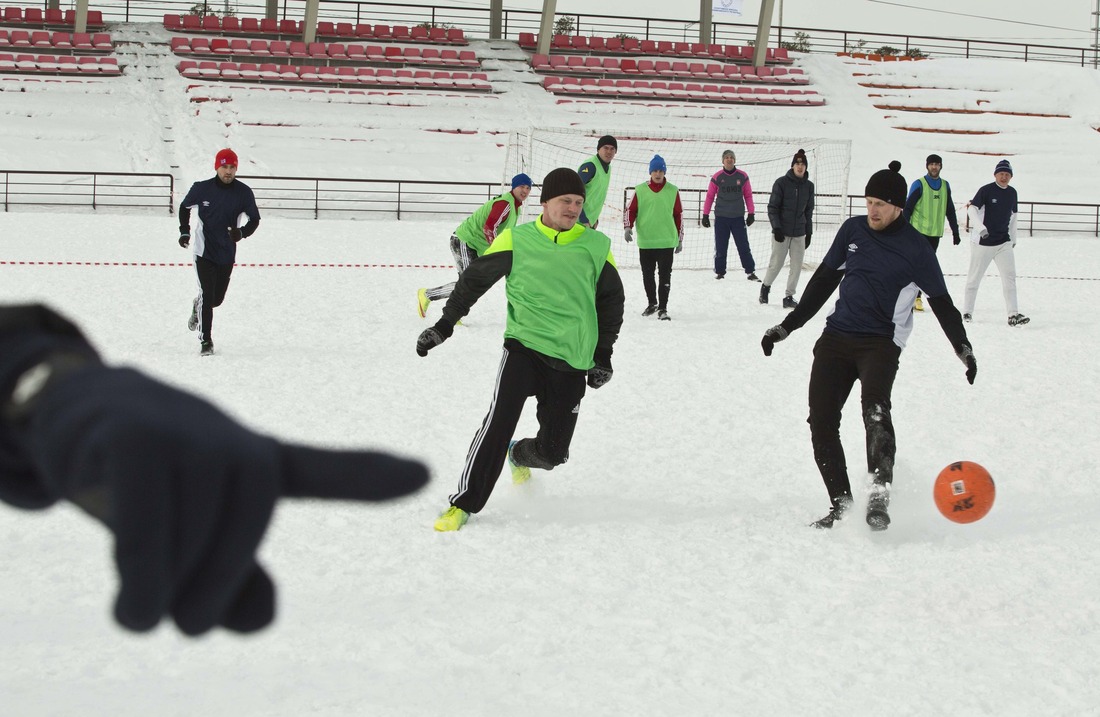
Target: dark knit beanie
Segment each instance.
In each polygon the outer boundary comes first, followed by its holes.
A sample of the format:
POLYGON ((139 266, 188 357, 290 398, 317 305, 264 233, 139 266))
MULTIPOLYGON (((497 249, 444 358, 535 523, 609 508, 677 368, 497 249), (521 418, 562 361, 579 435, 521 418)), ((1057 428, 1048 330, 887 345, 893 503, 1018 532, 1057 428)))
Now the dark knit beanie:
POLYGON ((609 145, 613 147, 617 150, 618 147, 616 138, 610 135, 603 135, 598 141, 597 146, 597 150, 604 146, 609 145))
POLYGON ((1003 159, 998 162, 995 169, 994 174, 1004 171, 1009 173, 1011 177, 1013 173, 1012 167, 1010 163, 1007 159, 1003 159))
POLYGON ((795 154, 793 158, 791 163, 791 167, 800 161, 805 164, 808 170, 808 161, 804 150, 800 148, 795 154))
POLYGON ((586 195, 585 185, 575 170, 563 167, 552 170, 547 174, 543 181, 540 197, 540 202, 545 202, 559 196, 571 194, 582 196, 586 195))
POLYGON ((907 184, 905 178, 900 174, 901 164, 896 160, 890 162, 888 169, 880 170, 872 175, 865 188, 865 196, 879 199, 899 208, 904 208, 907 196, 907 184))
POLYGON ((930 154, 926 159, 926 166, 934 163, 942 165, 943 163, 941 156, 937 154, 930 154))

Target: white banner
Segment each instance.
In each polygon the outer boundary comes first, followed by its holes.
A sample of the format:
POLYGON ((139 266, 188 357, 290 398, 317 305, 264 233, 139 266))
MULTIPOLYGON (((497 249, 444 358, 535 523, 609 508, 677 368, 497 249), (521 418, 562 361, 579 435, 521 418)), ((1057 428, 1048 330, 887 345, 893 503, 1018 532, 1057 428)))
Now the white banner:
POLYGON ((743 0, 713 0, 712 9, 712 19, 717 20, 728 19, 729 16, 742 16, 742 12, 743 0))

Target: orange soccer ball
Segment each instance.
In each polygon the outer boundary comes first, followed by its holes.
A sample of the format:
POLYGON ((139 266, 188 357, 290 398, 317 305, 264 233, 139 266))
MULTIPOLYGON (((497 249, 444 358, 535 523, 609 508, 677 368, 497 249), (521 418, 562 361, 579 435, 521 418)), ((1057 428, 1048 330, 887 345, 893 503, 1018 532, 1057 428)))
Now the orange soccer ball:
POLYGON ((959 523, 972 523, 984 517, 991 509, 994 502, 996 490, 992 477, 984 467, 971 461, 958 461, 948 465, 939 473, 934 484, 933 497, 939 511, 949 520, 959 523))

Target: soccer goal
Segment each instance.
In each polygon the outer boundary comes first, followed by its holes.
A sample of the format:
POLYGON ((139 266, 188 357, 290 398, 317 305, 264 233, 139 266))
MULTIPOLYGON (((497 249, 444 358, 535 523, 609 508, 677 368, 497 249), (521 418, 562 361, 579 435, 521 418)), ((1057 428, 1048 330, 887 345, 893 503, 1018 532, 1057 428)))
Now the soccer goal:
MULTIPOLYGON (((676 258, 676 268, 713 269, 714 231, 700 225, 710 176, 722 169, 721 152, 730 148, 736 153, 736 166, 747 173, 753 190, 756 221, 747 231, 759 275, 766 269, 773 240, 766 208, 774 181, 789 170, 794 153, 801 147, 807 154, 810 178, 815 186, 814 238, 805 258, 806 264, 817 265, 847 213, 847 188, 851 150, 850 141, 772 136, 746 136, 712 133, 624 130, 584 130, 576 128, 534 128, 511 131, 503 180, 506 187, 515 173, 526 172, 535 184, 521 221, 533 220, 539 212, 539 186, 543 177, 552 169, 565 166, 575 169, 595 153, 598 138, 608 133, 616 137, 619 151, 611 166, 610 185, 598 229, 611 237, 616 261, 621 265, 636 266, 638 262, 637 245, 624 243, 623 220, 636 186, 649 181, 648 165, 654 154, 659 154, 667 161, 667 180, 679 188, 683 207, 684 249, 676 258)), ((739 271, 738 255, 731 239, 728 255, 729 271, 739 271)))

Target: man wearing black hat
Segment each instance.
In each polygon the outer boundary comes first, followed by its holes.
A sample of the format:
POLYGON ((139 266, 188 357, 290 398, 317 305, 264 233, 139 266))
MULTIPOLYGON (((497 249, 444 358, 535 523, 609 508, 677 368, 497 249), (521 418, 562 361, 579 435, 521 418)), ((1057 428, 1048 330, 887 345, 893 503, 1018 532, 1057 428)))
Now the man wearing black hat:
POLYGON ((617 153, 617 139, 610 135, 604 135, 597 141, 597 153, 585 161, 577 171, 585 187, 585 201, 579 220, 581 224, 593 229, 597 228, 599 217, 603 208, 610 181, 610 165, 617 153))
POLYGON ((849 218, 841 227, 815 274, 811 277, 797 307, 778 325, 766 331, 761 343, 765 356, 770 356, 775 344, 803 325, 819 311, 839 285, 840 289, 836 304, 826 320, 825 330, 815 346, 809 385, 809 418, 814 456, 831 501, 831 511, 812 526, 823 529, 831 528, 854 504, 839 430, 842 409, 857 379, 861 382, 861 402, 866 434, 867 471, 874 476, 867 503, 866 520, 873 530, 885 530, 889 523, 888 507, 896 447, 891 415, 891 393, 902 350, 913 325, 913 302, 918 288, 923 290, 954 350, 966 367, 966 379, 972 384, 976 375, 976 362, 959 313, 949 296, 937 258, 927 240, 902 217, 907 187, 897 162, 891 162, 889 169, 874 173, 865 188, 867 215, 849 218))
MULTIPOLYGON (((950 183, 940 177, 942 166, 942 158, 936 154, 930 154, 926 160, 927 174, 914 182, 910 188, 904 211, 904 216, 912 226, 926 236, 934 251, 938 250, 939 241, 943 234, 945 218, 951 228, 954 246, 961 242, 956 212, 951 193, 950 183)), ((923 311, 923 304, 919 291, 915 303, 915 311, 923 311)))
POLYGON ((550 470, 566 461, 586 387, 599 388, 612 378, 611 354, 623 319, 625 292, 611 252, 610 238, 578 222, 585 202, 585 185, 574 170, 560 167, 544 177, 541 195, 542 213, 536 220, 499 233, 487 251, 462 274, 444 308, 441 320, 418 336, 416 351, 422 357, 452 335, 454 326, 501 277, 506 277, 507 316, 503 358, 498 370, 492 404, 471 445, 456 493, 450 496, 450 507, 434 522, 436 531, 456 531, 485 506, 506 459, 516 484, 530 479, 530 467, 550 470), (512 441, 525 401, 535 395, 539 428, 536 437, 512 441))

